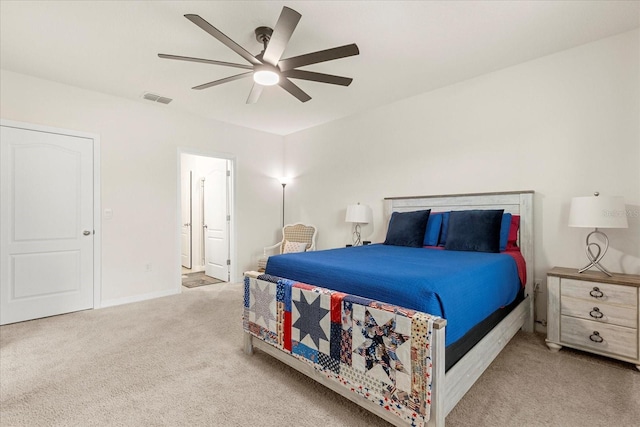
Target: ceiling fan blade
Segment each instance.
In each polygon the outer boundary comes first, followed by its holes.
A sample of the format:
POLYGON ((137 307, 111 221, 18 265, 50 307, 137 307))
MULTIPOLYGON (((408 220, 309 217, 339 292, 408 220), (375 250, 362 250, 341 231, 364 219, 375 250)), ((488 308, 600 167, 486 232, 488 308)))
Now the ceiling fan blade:
POLYGON ((264 86, 256 83, 254 83, 248 98, 247 99, 246 103, 249 104, 255 104, 258 100, 263 90, 264 86))
POLYGON ((283 76, 291 78, 300 79, 325 83, 345 86, 349 86, 353 80, 352 78, 338 76, 302 70, 293 69, 281 73, 283 76))
POLYGON ((263 64, 251 54, 220 31, 198 15, 192 14, 186 14, 185 17, 205 31, 217 39, 252 64, 258 65, 263 64))
POLYGON ((292 95, 302 102, 308 102, 311 98, 310 96, 297 86, 288 79, 284 78, 279 80, 278 84, 284 89, 292 95))
POLYGON ((273 32, 263 56, 263 60, 275 67, 282 56, 291 37, 301 17, 301 14, 285 6, 282 10, 281 14, 274 28, 273 32))
POLYGON ((214 81, 197 86, 196 86, 191 89, 200 90, 205 89, 211 87, 243 78, 251 76, 254 72, 246 72, 248 73, 243 73, 225 78, 214 81))
POLYGON ((307 65, 334 60, 359 54, 359 50, 356 44, 352 44, 315 52, 294 57, 280 60, 278 64, 281 71, 285 71, 307 65))
POLYGON ((220 61, 205 59, 190 57, 181 56, 165 54, 158 54, 159 57, 165 59, 170 59, 177 60, 194 62, 225 66, 237 68, 248 69, 253 69, 253 66, 249 65, 232 63, 220 61))

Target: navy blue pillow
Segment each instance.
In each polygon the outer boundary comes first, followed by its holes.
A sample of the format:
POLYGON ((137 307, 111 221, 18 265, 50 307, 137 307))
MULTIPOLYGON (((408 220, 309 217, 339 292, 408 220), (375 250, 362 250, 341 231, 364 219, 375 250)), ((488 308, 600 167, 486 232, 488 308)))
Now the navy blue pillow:
POLYGON ((466 211, 452 211, 450 214, 448 232, 445 248, 447 250, 470 251, 499 253, 500 245, 500 229, 504 210, 468 210, 466 211))
POLYGON ((501 223, 500 236, 500 252, 505 250, 507 245, 512 218, 512 214, 508 213, 504 213, 502 219, 501 223))
POLYGON ((441 213, 430 213, 428 220, 424 237, 423 246, 437 246, 440 234, 443 214, 441 213))
POLYGON ((405 213, 394 212, 390 219, 386 238, 383 244, 388 245, 415 247, 422 247, 423 243, 430 210, 421 210, 423 211, 403 212, 405 213))
POLYGON ((441 233, 439 241, 439 246, 444 246, 446 242, 448 231, 448 224, 450 213, 451 212, 443 212, 442 215, 443 219, 442 220, 442 226, 441 233))

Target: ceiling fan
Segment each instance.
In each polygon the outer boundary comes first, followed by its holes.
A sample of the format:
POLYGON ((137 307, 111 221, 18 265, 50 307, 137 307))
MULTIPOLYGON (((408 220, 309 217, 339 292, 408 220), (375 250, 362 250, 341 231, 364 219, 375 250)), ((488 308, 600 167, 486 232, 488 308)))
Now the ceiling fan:
POLYGON ((308 101, 312 98, 289 79, 292 78, 345 86, 349 86, 353 79, 344 77, 296 69, 299 67, 333 60, 360 54, 356 44, 351 44, 284 59, 281 59, 288 43, 301 17, 299 13, 288 7, 284 7, 274 29, 267 27, 259 27, 255 29, 256 39, 263 44, 264 48, 262 52, 254 56, 198 15, 192 14, 183 15, 189 20, 231 49, 247 61, 251 65, 165 54, 157 54, 160 58, 203 63, 246 69, 250 71, 217 80, 193 87, 193 89, 200 90, 247 77, 253 77, 254 83, 246 103, 251 104, 256 103, 264 87, 277 84, 302 102, 308 101))

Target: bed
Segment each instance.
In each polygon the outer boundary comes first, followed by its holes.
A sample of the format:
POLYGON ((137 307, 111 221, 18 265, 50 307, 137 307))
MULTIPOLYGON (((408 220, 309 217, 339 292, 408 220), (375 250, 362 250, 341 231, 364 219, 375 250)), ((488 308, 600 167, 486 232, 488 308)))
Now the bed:
POLYGON ((417 248, 389 247, 385 245, 319 251, 313 254, 293 254, 277 257, 267 265, 267 274, 246 272, 243 324, 245 331, 245 352, 250 355, 255 347, 289 365, 396 426, 444 426, 445 417, 464 395, 519 329, 533 332, 533 254, 532 191, 389 198, 384 200, 386 218, 390 220, 392 214, 422 211, 440 212, 499 209, 520 218, 517 240, 519 263, 513 254, 463 254, 437 247, 417 248), (474 302, 465 304, 471 294, 479 294, 483 301, 493 300, 485 308, 474 302), (360 256, 368 262, 369 268, 349 269, 349 265, 357 266, 360 256), (489 262, 495 264, 491 273, 480 273, 479 267, 489 262), (401 263, 385 270, 383 261, 392 258, 401 263), (392 282, 397 274, 390 270, 406 272, 399 283, 392 282), (439 272, 439 280, 432 280, 434 272, 439 272), (513 280, 518 281, 518 290, 514 290, 513 280), (419 273, 431 270, 431 275, 419 273), (485 282, 465 282, 481 279, 485 282))

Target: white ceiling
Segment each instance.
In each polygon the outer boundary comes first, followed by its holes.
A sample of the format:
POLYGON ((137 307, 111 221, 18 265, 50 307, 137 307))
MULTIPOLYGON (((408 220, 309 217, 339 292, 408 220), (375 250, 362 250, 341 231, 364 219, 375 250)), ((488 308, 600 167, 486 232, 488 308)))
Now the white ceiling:
POLYGON ((147 91, 175 99, 167 108, 185 110, 202 116, 281 135, 285 135, 536 58, 640 27, 640 1, 226 1, 1 1, 0 5, 0 66, 5 69, 142 102, 141 95, 147 91), (220 66, 159 59, 156 54, 163 53, 243 63, 243 59, 185 18, 183 14, 198 14, 250 52, 258 54, 262 47, 255 39, 254 29, 259 26, 274 26, 284 4, 301 13, 302 17, 283 56, 288 57, 352 43, 359 45, 361 55, 304 67, 309 70, 352 77, 354 82, 348 87, 298 80, 293 81, 314 99, 304 104, 277 86, 266 88, 257 104, 245 105, 252 83, 250 79, 243 79, 200 91, 189 89, 194 86, 245 71, 220 66))

